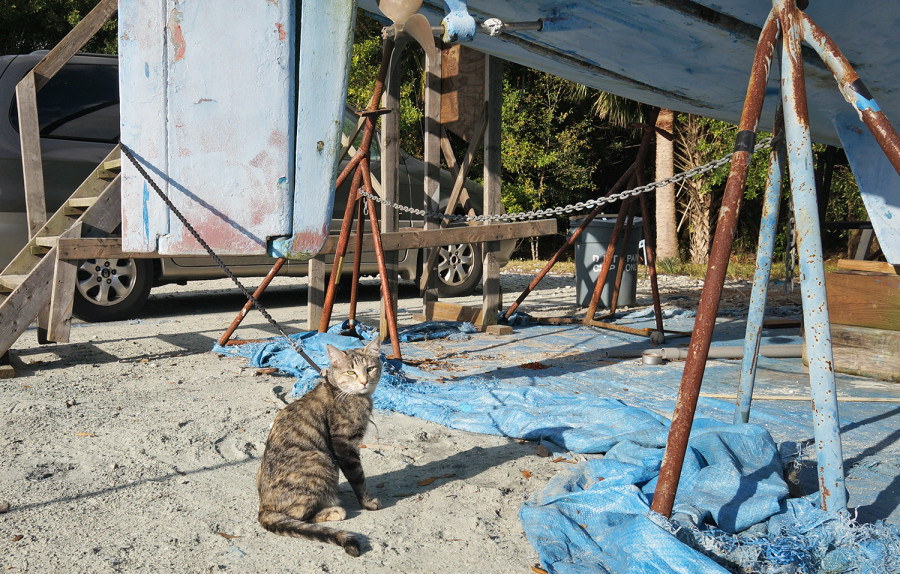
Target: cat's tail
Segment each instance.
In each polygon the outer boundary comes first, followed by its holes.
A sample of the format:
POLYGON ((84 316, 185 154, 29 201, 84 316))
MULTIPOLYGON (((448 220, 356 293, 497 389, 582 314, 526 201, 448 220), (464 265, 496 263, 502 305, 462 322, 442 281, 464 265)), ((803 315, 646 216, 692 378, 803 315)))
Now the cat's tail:
POLYGON ((307 522, 295 519, 285 514, 272 510, 259 510, 258 519, 263 528, 276 534, 340 545, 349 555, 356 557, 360 556, 360 547, 358 539, 351 533, 346 531, 332 528, 315 523, 307 522))

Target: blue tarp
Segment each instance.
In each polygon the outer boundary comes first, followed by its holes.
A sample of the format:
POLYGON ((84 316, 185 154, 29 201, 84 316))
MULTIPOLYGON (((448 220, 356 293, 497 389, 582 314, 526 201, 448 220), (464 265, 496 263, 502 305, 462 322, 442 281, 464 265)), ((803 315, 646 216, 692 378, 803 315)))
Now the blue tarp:
MULTIPOLYGON (((527 501, 519 514, 526 534, 540 556, 543 567, 552 573, 609 572, 647 573, 656 572, 900 572, 900 530, 887 524, 857 526, 850 519, 818 511, 815 500, 789 499, 778 448, 767 430, 756 424, 732 425, 701 417, 695 419, 671 521, 649 511, 670 422, 658 413, 592 392, 551 385, 516 384, 498 377, 472 376, 439 382, 436 374, 388 360, 374 398, 376 408, 398 412, 462 430, 542 441, 561 451, 605 454, 605 458, 589 460, 552 479, 544 490, 527 501)), ((277 367, 298 377, 292 393, 298 397, 312 387, 318 375, 282 340, 225 348, 216 346, 215 351, 247 357, 255 367, 277 367)), ((344 349, 363 346, 364 340, 332 334, 307 333, 295 336, 318 364, 326 365, 325 343, 344 349)), ((458 336, 461 327, 443 323, 416 326, 415 337, 458 336)), ((373 331, 359 328, 363 336, 372 337, 373 331)))

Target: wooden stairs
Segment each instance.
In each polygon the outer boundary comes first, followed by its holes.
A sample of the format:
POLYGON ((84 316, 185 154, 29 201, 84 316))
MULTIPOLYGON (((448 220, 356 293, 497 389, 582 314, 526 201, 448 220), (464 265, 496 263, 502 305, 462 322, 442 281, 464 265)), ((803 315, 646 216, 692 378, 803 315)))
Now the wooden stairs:
POLYGON ((9 362, 9 349, 36 318, 39 342, 68 342, 77 273, 77 262, 59 258, 57 247, 59 239, 81 239, 83 231, 91 230, 92 235, 113 233, 121 222, 120 173, 120 149, 117 145, 53 216, 40 229, 0 274, 0 378, 11 378, 15 373, 9 362))

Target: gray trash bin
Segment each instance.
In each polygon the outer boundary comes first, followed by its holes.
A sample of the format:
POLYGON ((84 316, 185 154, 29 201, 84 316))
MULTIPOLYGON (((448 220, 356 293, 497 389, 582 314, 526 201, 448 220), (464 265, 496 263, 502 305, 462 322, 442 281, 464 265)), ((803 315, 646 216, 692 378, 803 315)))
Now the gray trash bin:
MULTIPOLYGON (((598 279, 616 220, 616 215, 599 215, 589 224, 575 242, 575 263, 576 295, 579 306, 589 307, 595 284, 598 279)), ((642 219, 635 216, 633 226, 625 252, 626 258, 622 281, 616 306, 632 306, 636 300, 636 288, 639 245, 643 238, 642 219)), ((616 254, 600 296, 600 306, 609 308, 620 258, 616 254)), ((584 219, 570 221, 570 233, 577 229, 584 219)), ((624 238, 624 229, 620 241, 624 238)), ((621 242, 618 251, 621 253, 621 242)))

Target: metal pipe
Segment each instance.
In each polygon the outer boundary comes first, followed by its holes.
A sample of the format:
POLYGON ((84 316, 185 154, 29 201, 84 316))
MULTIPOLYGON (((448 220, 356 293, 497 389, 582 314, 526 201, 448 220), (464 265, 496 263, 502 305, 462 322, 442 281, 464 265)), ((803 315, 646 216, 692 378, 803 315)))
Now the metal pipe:
MULTIPOLYGON (((393 354, 392 359, 401 359, 401 354, 393 299, 389 283, 381 238, 381 234, 374 201, 371 197, 366 197, 370 220, 372 228, 372 236, 379 272, 385 313, 392 344, 393 354)), ((368 162, 364 161, 362 165, 365 188, 371 195, 371 180, 368 169, 368 162)))
POLYGON ((805 82, 801 52, 802 32, 802 15, 792 0, 775 0, 775 8, 779 13, 783 39, 782 72, 782 103, 784 115, 787 155, 798 240, 798 257, 800 265, 802 306, 804 315, 804 330, 809 366, 811 393, 821 506, 823 510, 840 511, 846 509, 847 497, 844 479, 843 461, 833 365, 833 359, 817 201, 816 197, 812 142, 810 134, 805 82))
POLYGON ((610 268, 613 263, 619 240, 623 230, 627 201, 623 201, 617 216, 610 238, 609 244, 606 251, 599 276, 595 285, 584 320, 584 324, 587 325, 594 320, 599 303, 601 294, 606 282, 610 268))
POLYGON ((900 138, 864 84, 833 40, 819 28, 807 14, 799 12, 797 25, 801 27, 803 40, 810 44, 831 71, 845 100, 855 108, 897 172, 900 174, 900 138))
POLYGON ((353 278, 351 287, 350 306, 348 316, 348 321, 350 328, 355 331, 356 327, 356 322, 355 318, 358 299, 358 291, 361 272, 361 260, 365 218, 361 200, 359 201, 357 209, 358 217, 354 255, 353 278))
MULTIPOLYGON (((756 363, 764 317, 766 299, 774 252, 774 244, 778 225, 780 200, 785 162, 785 148, 783 142, 774 144, 769 154, 769 164, 760 231, 757 250, 757 256, 745 335, 743 358, 734 420, 735 424, 748 422, 756 371, 756 363)), ((776 117, 773 132, 773 136, 783 136, 784 124, 782 108, 780 104, 776 110, 776 117)))
MULTIPOLYGON (((219 346, 225 346, 235 331, 246 316, 253 306, 253 300, 248 300, 218 341, 219 346)), ((258 300, 268 286, 286 262, 286 258, 278 258, 273 266, 264 278, 253 294, 253 298, 258 300)))
MULTIPOLYGON (((613 317, 615 314, 617 302, 620 290, 625 267, 627 265, 628 247, 631 233, 633 229, 634 220, 633 205, 634 200, 631 198, 625 201, 626 205, 626 212, 627 216, 620 258, 609 306, 609 316, 613 317)), ((637 182, 635 177, 633 181, 637 182)))
POLYGON ((766 86, 778 31, 778 21, 771 12, 761 33, 754 59, 734 153, 731 164, 716 231, 689 349, 656 489, 651 509, 667 517, 671 515, 692 424, 724 282, 740 205, 746 180, 757 127, 765 94, 766 86))
MULTIPOLYGON (((651 292, 657 331, 663 334, 664 328, 656 267, 655 252, 655 229, 650 225, 648 205, 645 194, 641 194, 639 198, 643 224, 646 259, 646 263, 651 286, 651 292)), ((644 185, 643 178, 639 170, 638 181, 639 185, 644 185)))
POLYGON ((364 168, 367 164, 364 155, 361 164, 354 174, 344 214, 340 233, 323 306, 318 332, 325 333, 328 329, 333 309, 337 285, 340 275, 344 256, 345 256, 354 217, 354 210, 358 196, 358 191, 363 175, 364 168))

